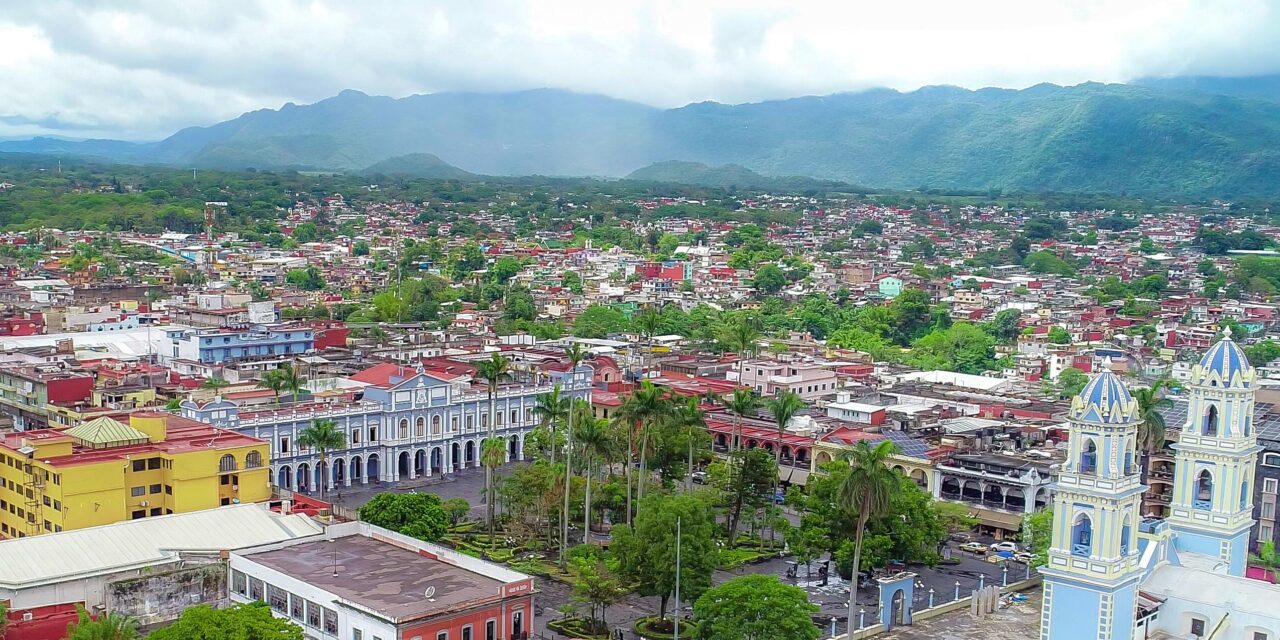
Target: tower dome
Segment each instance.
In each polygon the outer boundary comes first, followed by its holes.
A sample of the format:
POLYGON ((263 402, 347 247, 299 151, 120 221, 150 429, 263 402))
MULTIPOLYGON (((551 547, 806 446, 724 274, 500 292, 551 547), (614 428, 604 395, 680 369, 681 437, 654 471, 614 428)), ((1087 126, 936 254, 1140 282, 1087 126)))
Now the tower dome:
POLYGON ((1228 388, 1250 388, 1255 377, 1255 373, 1241 348, 1231 338, 1231 332, 1229 328, 1224 331, 1224 338, 1210 348, 1192 371, 1191 382, 1198 385, 1228 388))
POLYGON ((1094 377, 1072 401, 1069 414, 1070 418, 1086 422, 1105 424, 1124 424, 1137 422, 1137 405, 1123 381, 1109 370, 1109 365, 1104 365, 1103 372, 1094 377))

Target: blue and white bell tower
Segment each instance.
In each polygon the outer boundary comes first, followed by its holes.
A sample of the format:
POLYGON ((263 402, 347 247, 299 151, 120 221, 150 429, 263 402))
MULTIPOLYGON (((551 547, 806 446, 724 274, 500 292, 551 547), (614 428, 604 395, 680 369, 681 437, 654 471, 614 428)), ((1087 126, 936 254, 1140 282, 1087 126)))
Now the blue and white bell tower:
POLYGON ((1188 388, 1188 418, 1174 447, 1176 466, 1171 513, 1167 521, 1176 535, 1176 548, 1216 559, 1220 569, 1231 575, 1243 576, 1246 567, 1249 530, 1253 525, 1252 483, 1259 449, 1253 424, 1256 373, 1227 329, 1225 338, 1212 347, 1192 370, 1188 388))
POLYGON ((1054 499, 1054 523, 1047 564, 1040 570, 1045 577, 1040 640, 1130 640, 1134 639, 1138 583, 1142 574, 1137 539, 1141 495, 1146 487, 1141 484, 1136 461, 1139 408, 1122 381, 1104 367, 1104 371, 1093 379, 1072 402, 1069 413, 1070 429, 1068 458, 1059 476, 1054 499))

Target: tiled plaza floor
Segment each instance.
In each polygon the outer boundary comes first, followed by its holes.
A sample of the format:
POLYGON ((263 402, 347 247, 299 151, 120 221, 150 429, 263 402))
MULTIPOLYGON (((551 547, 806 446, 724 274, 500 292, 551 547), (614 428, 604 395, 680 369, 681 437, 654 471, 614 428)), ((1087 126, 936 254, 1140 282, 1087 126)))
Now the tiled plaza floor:
POLYGON ((1042 592, 1038 589, 1025 592, 1030 598, 1025 602, 1012 604, 982 619, 972 617, 967 608, 920 622, 909 627, 901 627, 883 635, 876 636, 877 640, 1031 640, 1039 639, 1039 629, 1042 592))

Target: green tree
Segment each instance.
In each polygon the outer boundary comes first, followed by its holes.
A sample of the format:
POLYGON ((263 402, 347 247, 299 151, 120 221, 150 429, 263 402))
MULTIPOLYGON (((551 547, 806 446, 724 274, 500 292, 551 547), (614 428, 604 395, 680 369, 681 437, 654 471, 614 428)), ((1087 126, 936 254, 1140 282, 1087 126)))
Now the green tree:
POLYGON ((265 373, 257 386, 264 389, 271 389, 274 393, 276 402, 279 403, 281 394, 286 388, 287 382, 281 373, 281 369, 274 369, 265 373))
POLYGON ((1050 343, 1057 344, 1069 344, 1072 340, 1069 332, 1064 328, 1055 324, 1048 330, 1047 338, 1050 343))
POLYGON ((610 334, 625 331, 627 327, 627 322, 625 317, 621 312, 607 306, 592 304, 583 310, 576 318, 573 325, 573 335, 578 337, 598 339, 606 337, 610 334))
POLYGON ((325 288, 326 282, 320 270, 314 265, 309 265, 304 269, 295 269, 291 270, 286 273, 286 282, 303 290, 314 291, 325 288))
POLYGON ((752 283, 755 289, 760 293, 766 295, 773 295, 777 293, 788 284, 788 280, 782 270, 774 265, 770 264, 764 266, 757 270, 753 279, 752 283))
POLYGON ((887 438, 873 447, 867 440, 860 440, 845 457, 851 468, 839 488, 838 495, 840 507, 857 514, 852 562, 852 583, 854 587, 850 589, 848 628, 854 629, 853 615, 857 607, 857 585, 861 562, 863 542, 868 520, 886 510, 899 486, 899 477, 885 465, 890 457, 898 452, 896 444, 887 438))
POLYGON ((1277 584, 1277 570, 1280 570, 1280 552, 1277 552, 1276 545, 1274 541, 1269 540, 1262 543, 1257 554, 1251 558, 1252 563, 1270 572, 1269 580, 1273 584, 1277 584))
POLYGON ((319 484, 320 496, 323 501, 328 483, 332 473, 328 466, 327 455, 329 451, 345 448, 346 444, 345 432, 337 426, 331 419, 315 420, 312 425, 299 432, 296 441, 298 447, 304 449, 313 449, 319 454, 319 468, 323 470, 319 484))
POLYGON ((318 228, 316 224, 312 222, 304 222, 295 227, 292 237, 298 244, 304 244, 316 241, 318 238, 318 228))
POLYGON ((1062 370, 1059 375, 1056 381, 1056 392, 1059 398, 1070 398, 1080 393, 1088 382, 1088 375, 1078 369, 1073 367, 1062 370))
POLYGON ((77 620, 68 627, 66 640, 133 640, 141 637, 136 620, 114 613, 105 613, 96 618, 91 617, 82 606, 77 605, 77 620))
POLYGON ((928 294, 917 288, 906 288, 897 296, 889 306, 893 319, 894 332, 900 345, 907 345, 925 333, 931 325, 930 304, 928 294))
POLYGON ((682 597, 690 601, 697 600, 711 585, 711 577, 717 565, 718 553, 713 537, 715 527, 706 504, 700 498, 691 495, 655 496, 646 499, 644 506, 635 517, 633 525, 620 525, 614 529, 611 549, 617 558, 621 577, 628 582, 636 585, 636 592, 645 596, 655 596, 660 599, 659 620, 665 620, 668 602, 674 590, 677 572, 675 560, 678 522, 680 534, 681 567, 679 571, 682 597))
POLYGON ((807 594, 803 589, 782 583, 776 576, 756 574, 737 577, 709 589, 698 598, 694 606, 700 640, 816 640, 823 634, 811 619, 820 609, 810 602, 807 594))
POLYGON ((1014 309, 1006 309, 997 313, 993 319, 983 328, 1001 344, 1014 342, 1020 334, 1019 322, 1021 317, 1021 311, 1014 309))
POLYGON ((777 465, 765 449, 759 448, 735 450, 722 466, 723 472, 717 474, 720 492, 728 499, 728 547, 734 547, 743 511, 747 510, 753 512, 768 504, 778 477, 777 465))
POLYGON ((614 452, 614 443, 609 432, 609 421, 603 418, 597 419, 589 415, 583 415, 575 431, 575 439, 582 455, 585 481, 584 494, 584 537, 590 534, 592 519, 592 500, 591 496, 592 482, 596 467, 600 462, 610 460, 614 452))
MULTIPOLYGON (((631 454, 638 453, 639 463, 635 492, 637 502, 643 501, 646 486, 649 482, 648 455, 656 425, 671 413, 672 406, 666 390, 654 385, 648 380, 643 380, 623 402, 617 414, 632 425, 637 433, 631 440, 631 454)), ((628 480, 628 522, 631 522, 630 488, 632 483, 628 480)), ((630 457, 627 466, 627 471, 630 475, 630 457)))
POLYGON ((500 284, 506 284, 509 280, 520 272, 524 265, 519 260, 510 256, 504 256, 497 259, 489 271, 489 275, 500 284))
POLYGON ((1076 272, 1076 268, 1052 252, 1045 249, 1027 254, 1023 264, 1030 272, 1041 274, 1049 274, 1063 276, 1073 276, 1076 272))
POLYGON ((228 381, 220 377, 210 377, 203 380, 200 386, 202 389, 213 390, 219 390, 231 385, 228 381))
POLYGON ((1143 458, 1141 466, 1143 483, 1145 484, 1148 471, 1150 456, 1164 449, 1166 438, 1166 424, 1161 410, 1173 405, 1172 401, 1161 394, 1162 389, 1168 384, 1168 380, 1161 380, 1148 387, 1132 388, 1132 396, 1138 405, 1139 417, 1137 446, 1143 458))
POLYGON ((496 456, 505 456, 504 442, 496 437, 496 395, 499 382, 509 374, 511 366, 510 360, 495 351, 489 359, 477 363, 477 376, 485 380, 488 397, 488 435, 482 446, 482 455, 486 470, 485 483, 485 491, 487 511, 487 518, 491 549, 494 543, 495 515, 496 499, 494 477, 497 467, 501 465, 503 459, 496 456), (491 451, 495 446, 500 448, 491 451))
POLYGON ((534 413, 539 419, 539 426, 550 431, 552 445, 549 449, 549 459, 551 463, 555 464, 556 440, 557 426, 567 418, 570 408, 570 398, 561 393, 561 385, 556 383, 550 392, 541 394, 535 398, 534 413))
POLYGON ((922 369, 940 369, 975 374, 979 374, 994 366, 992 357, 995 339, 974 325, 966 322, 959 322, 946 329, 937 329, 916 341, 908 357, 909 362, 922 369))
POLYGON ((572 293, 580 295, 584 292, 583 282, 581 276, 575 271, 565 271, 562 275, 562 285, 572 293))
POLYGON ((240 604, 224 609, 216 609, 208 605, 199 605, 185 609, 179 619, 170 625, 159 629, 147 636, 148 640, 303 640, 304 636, 302 628, 283 618, 275 617, 266 603, 258 602, 249 604, 240 604))
POLYGON ((806 407, 805 401, 797 394, 789 390, 783 390, 776 396, 767 401, 768 408, 775 422, 776 435, 775 442, 775 463, 780 469, 784 434, 789 423, 798 413, 806 407))
POLYGON ((735 389, 733 394, 726 402, 726 407, 734 416, 734 423, 733 432, 730 444, 730 451, 737 451, 741 445, 741 433, 742 421, 745 417, 756 417, 762 404, 760 398, 749 389, 740 387, 735 389))
POLYGON ((1025 516, 1024 529, 1030 539, 1024 540, 1024 544, 1034 556, 1033 567, 1039 567, 1047 564, 1047 552, 1051 544, 1053 525, 1053 511, 1049 509, 1044 509, 1025 516))
POLYGON ((369 255, 370 251, 370 246, 368 242, 362 240, 354 243, 352 247, 352 255, 356 257, 365 256, 369 255))
POLYGON ((443 501, 442 505, 448 518, 450 526, 457 526, 465 520, 470 512, 471 506, 467 499, 460 497, 455 497, 443 501))
POLYGON ((359 509, 359 514, 362 521, 429 542, 439 541, 444 536, 448 529, 450 518, 440 497, 434 494, 412 492, 408 493, 383 492, 376 495, 359 509))
POLYGON ((593 631, 600 633, 607 631, 606 615, 608 607, 621 601, 626 592, 613 574, 602 561, 593 556, 590 557, 576 557, 571 560, 569 571, 573 579, 573 599, 587 605, 589 609, 589 621, 593 631))

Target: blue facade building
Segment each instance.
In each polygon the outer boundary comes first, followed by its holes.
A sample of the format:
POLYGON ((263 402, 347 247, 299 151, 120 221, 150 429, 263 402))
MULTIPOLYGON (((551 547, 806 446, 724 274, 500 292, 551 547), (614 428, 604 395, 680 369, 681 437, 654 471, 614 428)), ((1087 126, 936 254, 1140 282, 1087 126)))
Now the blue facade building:
POLYGON ((212 364, 250 358, 301 355, 314 349, 314 333, 312 329, 299 327, 256 327, 245 331, 215 331, 193 330, 174 332, 170 335, 173 344, 172 357, 212 364))
POLYGON ((215 400, 202 405, 187 399, 181 406, 182 415, 271 442, 270 464, 274 484, 285 489, 313 491, 324 481, 329 489, 374 482, 392 482, 450 473, 480 466, 480 455, 492 418, 495 437, 505 440, 508 461, 522 459, 526 436, 540 423, 534 412, 538 396, 560 385, 563 396, 590 401, 593 369, 585 364, 572 371, 550 372, 549 379, 538 384, 500 386, 496 395, 494 417, 490 417, 488 391, 471 387, 469 377, 449 379, 420 369, 385 363, 352 378, 369 382, 363 390, 363 399, 351 402, 318 402, 243 410, 230 401, 215 400), (298 434, 318 420, 330 420, 348 436, 346 449, 327 452, 327 468, 321 465, 317 452, 296 447, 298 434))

